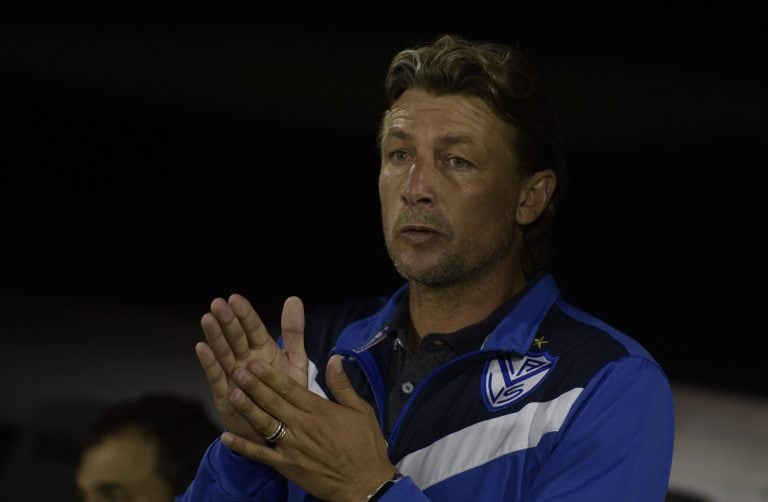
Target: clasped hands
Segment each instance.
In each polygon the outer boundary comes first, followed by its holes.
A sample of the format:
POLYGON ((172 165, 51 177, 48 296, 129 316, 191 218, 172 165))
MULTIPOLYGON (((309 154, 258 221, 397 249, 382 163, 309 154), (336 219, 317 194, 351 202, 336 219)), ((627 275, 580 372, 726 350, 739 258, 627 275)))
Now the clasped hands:
POLYGON ((340 355, 332 356, 326 368, 326 382, 336 402, 325 399, 308 390, 308 360, 304 348, 304 309, 300 298, 290 297, 284 302, 281 320, 284 350, 278 346, 249 302, 242 295, 232 294, 227 301, 219 297, 212 301, 209 312, 200 321, 207 342, 199 342, 195 349, 209 385, 217 412, 227 431, 221 435, 222 442, 232 450, 255 461, 269 465, 310 493, 324 500, 361 501, 396 470, 388 459, 387 448, 372 407, 355 392, 343 370, 340 355), (277 444, 269 445, 263 440, 278 428, 281 420, 286 426, 285 434, 277 444))

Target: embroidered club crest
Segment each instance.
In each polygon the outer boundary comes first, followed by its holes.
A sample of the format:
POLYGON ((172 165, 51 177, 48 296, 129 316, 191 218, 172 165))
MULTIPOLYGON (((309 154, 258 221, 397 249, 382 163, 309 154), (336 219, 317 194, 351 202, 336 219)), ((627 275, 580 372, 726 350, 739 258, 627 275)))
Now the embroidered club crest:
POLYGON ((482 396, 489 411, 495 411, 508 406, 517 401, 535 389, 553 369, 558 359, 545 351, 541 353, 528 353, 522 357, 512 356, 504 356, 496 358, 486 363, 482 377, 482 396))

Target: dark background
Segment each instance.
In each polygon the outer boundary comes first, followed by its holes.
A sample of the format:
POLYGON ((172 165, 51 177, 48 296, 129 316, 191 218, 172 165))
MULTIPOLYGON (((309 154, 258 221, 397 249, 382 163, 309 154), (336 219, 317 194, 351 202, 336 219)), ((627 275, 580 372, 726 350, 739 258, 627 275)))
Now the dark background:
MULTIPOLYGON (((213 297, 243 292, 269 321, 276 319, 285 296, 300 295, 308 306, 388 293, 400 284, 386 256, 380 229, 376 185, 378 161, 374 136, 384 104, 382 81, 390 58, 399 50, 443 32, 519 44, 538 66, 563 119, 572 181, 557 226, 555 271, 566 299, 642 341, 674 380, 768 396, 768 381, 758 355, 766 322, 764 284, 764 172, 766 164, 766 8, 714 3, 649 7, 619 2, 567 8, 551 4, 510 3, 480 6, 388 4, 362 8, 288 5, 230 4, 219 11, 189 3, 177 10, 99 7, 77 16, 63 8, 6 10, 0 20, 0 107, 3 125, 0 183, 3 262, 1 287, 4 344, 35 343, 43 353, 66 328, 67 313, 122 308, 110 321, 122 327, 156 311, 190 320, 189 347, 201 336, 196 323, 213 297)), ((94 348, 118 340, 103 332, 91 341, 94 348)), ((65 344, 56 357, 68 358, 65 344)))

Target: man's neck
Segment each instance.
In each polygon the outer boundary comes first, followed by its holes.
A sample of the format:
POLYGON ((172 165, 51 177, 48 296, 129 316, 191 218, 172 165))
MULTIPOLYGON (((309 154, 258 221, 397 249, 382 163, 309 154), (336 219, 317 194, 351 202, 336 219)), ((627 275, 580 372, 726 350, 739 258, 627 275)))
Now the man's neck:
POLYGON ((487 317, 506 301, 524 288, 527 282, 521 270, 511 270, 506 273, 487 274, 484 280, 475 280, 470 283, 452 285, 447 287, 432 287, 418 283, 410 283, 409 306, 412 332, 410 337, 415 346, 421 338, 431 333, 450 333, 481 321, 487 317))

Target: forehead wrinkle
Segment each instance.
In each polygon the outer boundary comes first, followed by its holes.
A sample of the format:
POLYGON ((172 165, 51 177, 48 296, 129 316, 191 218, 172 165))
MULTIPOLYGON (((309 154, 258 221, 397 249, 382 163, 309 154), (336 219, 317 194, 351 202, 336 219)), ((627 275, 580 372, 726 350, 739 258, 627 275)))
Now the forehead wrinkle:
POLYGON ((442 117, 438 124, 428 126, 436 135, 435 142, 443 146, 448 146, 460 144, 478 144, 478 136, 484 136, 490 133, 499 126, 499 119, 492 113, 483 107, 484 103, 461 102, 448 108, 425 106, 409 107, 409 101, 394 105, 385 118, 382 136, 389 136, 394 138, 408 141, 414 139, 414 135, 407 131, 421 122, 423 114, 441 113, 442 117))
POLYGON ((507 148, 514 134, 502 119, 479 97, 459 95, 436 96, 422 90, 408 90, 385 112, 380 133, 380 141, 401 141, 407 144, 414 144, 419 137, 429 141, 434 149, 445 150, 453 146, 465 146, 477 155, 488 153, 489 142, 501 141, 507 148), (439 120, 435 121, 427 118, 433 114, 438 114, 439 120))
MULTIPOLYGON (((438 136, 435 140, 436 143, 447 146, 461 144, 474 144, 478 142, 473 136, 466 134, 446 133, 438 136)), ((387 130, 387 135, 407 141, 413 139, 413 135, 398 126, 393 126, 387 130)))
MULTIPOLYGON (((408 134, 403 126, 409 124, 420 121, 423 114, 439 113, 443 115, 441 121, 444 126, 450 124, 462 129, 469 127, 473 127, 479 130, 486 130, 492 121, 488 121, 487 118, 496 118, 492 115, 486 114, 481 110, 468 106, 466 110, 460 110, 464 107, 459 106, 449 110, 438 108, 424 108, 410 109, 406 108, 392 109, 386 118, 385 124, 388 130, 398 130, 403 131, 399 134, 408 134)), ((463 135, 470 136, 461 132, 453 133, 449 132, 445 135, 452 134, 458 136, 463 135)))
POLYGON ((412 140, 413 136, 401 128, 396 126, 386 128, 384 136, 390 136, 404 141, 408 141, 412 140))

